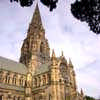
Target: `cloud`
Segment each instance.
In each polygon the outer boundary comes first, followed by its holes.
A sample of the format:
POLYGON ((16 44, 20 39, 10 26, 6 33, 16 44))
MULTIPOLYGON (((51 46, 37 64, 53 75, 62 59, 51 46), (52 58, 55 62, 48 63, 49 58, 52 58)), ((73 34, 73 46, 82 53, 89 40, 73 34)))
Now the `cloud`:
POLYGON ((100 77, 99 79, 100 73, 100 68, 97 66, 100 66, 100 62, 99 64, 100 58, 99 60, 95 60, 91 63, 83 68, 76 70, 77 72, 77 78, 78 84, 81 88, 82 86, 85 93, 85 94, 89 94, 87 95, 98 97, 100 93, 100 87, 99 89, 100 81, 100 77))

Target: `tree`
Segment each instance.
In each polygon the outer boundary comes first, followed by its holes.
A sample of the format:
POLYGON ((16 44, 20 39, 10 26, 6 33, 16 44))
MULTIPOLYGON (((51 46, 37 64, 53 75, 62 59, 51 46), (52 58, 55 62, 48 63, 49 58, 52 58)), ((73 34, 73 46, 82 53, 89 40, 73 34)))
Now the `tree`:
POLYGON ((85 100, 95 100, 95 98, 89 96, 85 96, 85 100))
MULTIPOLYGON (((72 5, 71 3, 71 11, 74 17, 83 22, 84 21, 88 23, 88 27, 89 26, 91 31, 92 31, 96 34, 100 34, 100 0, 78 0, 80 1, 76 0, 72 5)), ((41 2, 42 3, 50 9, 50 11, 51 11, 56 8, 58 0, 40 0, 41 2)), ((10 0, 11 2, 15 1, 19 3, 21 3, 19 4, 23 7, 28 7, 32 5, 35 0, 10 0)))
POLYGON ((94 33, 99 34, 100 34, 100 0, 79 0, 81 1, 75 0, 77 1, 72 4, 71 5, 71 11, 74 17, 83 22, 83 21, 87 22, 89 27, 90 27, 90 31, 91 29, 94 33))
MULTIPOLYGON (((51 11, 56 8, 56 3, 59 1, 57 0, 40 0, 45 6, 49 7, 50 11, 51 11)), ((21 7, 28 7, 32 5, 34 3, 32 2, 36 0, 10 0, 10 2, 16 1, 14 2, 20 3, 21 7)))

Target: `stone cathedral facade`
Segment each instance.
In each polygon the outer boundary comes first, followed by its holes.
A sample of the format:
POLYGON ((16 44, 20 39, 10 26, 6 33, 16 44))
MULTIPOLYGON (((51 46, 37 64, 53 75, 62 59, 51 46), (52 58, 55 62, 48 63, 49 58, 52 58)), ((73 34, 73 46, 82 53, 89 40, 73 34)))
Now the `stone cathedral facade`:
POLYGON ((67 61, 63 54, 59 57, 56 57, 54 50, 53 49, 52 54, 50 58, 50 50, 49 46, 48 41, 45 36, 45 31, 43 27, 39 10, 38 5, 37 5, 31 22, 28 29, 27 36, 23 43, 21 50, 21 52, 20 61, 18 62, 13 61, 2 57, 0 57, 0 100, 83 100, 84 95, 82 89, 80 93, 77 90, 77 88, 75 76, 75 72, 71 60, 67 61))

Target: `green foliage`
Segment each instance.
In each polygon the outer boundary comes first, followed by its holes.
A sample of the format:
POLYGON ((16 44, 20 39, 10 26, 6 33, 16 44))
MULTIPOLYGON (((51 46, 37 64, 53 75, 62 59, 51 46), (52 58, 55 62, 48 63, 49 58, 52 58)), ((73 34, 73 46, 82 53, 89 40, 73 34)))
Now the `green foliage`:
POLYGON ((71 11, 74 17, 83 22, 84 21, 87 23, 90 28, 90 30, 94 32, 96 34, 100 34, 100 0, 77 0, 72 4, 71 5, 71 11))
POLYGON ((89 96, 85 96, 85 100, 97 100, 94 98, 89 96))

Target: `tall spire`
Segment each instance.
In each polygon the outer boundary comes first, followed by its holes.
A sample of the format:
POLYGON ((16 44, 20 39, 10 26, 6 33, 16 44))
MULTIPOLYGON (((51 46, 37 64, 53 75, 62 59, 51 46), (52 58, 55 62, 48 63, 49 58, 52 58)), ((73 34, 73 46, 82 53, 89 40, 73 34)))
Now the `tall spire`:
POLYGON ((33 13, 33 17, 31 23, 31 24, 42 25, 42 23, 40 13, 38 3, 37 3, 34 14, 33 13))
POLYGON ((45 32, 42 25, 42 22, 39 9, 38 5, 37 3, 35 10, 35 11, 34 13, 30 24, 29 27, 26 39, 25 39, 23 44, 22 46, 21 53, 20 62, 24 64, 29 67, 28 65, 30 65, 27 63, 31 62, 31 61, 33 58, 37 60, 35 61, 37 61, 36 63, 38 63, 39 60, 36 59, 41 59, 42 59, 41 62, 45 61, 49 61, 48 60, 50 57, 50 50, 47 39, 45 37, 45 32))
POLYGON ((42 24, 41 15, 40 17, 40 12, 39 8, 38 3, 37 3, 34 14, 33 15, 31 22, 29 26, 28 33, 27 35, 29 36, 31 34, 37 33, 41 33, 41 30, 44 34, 44 30, 42 24))

